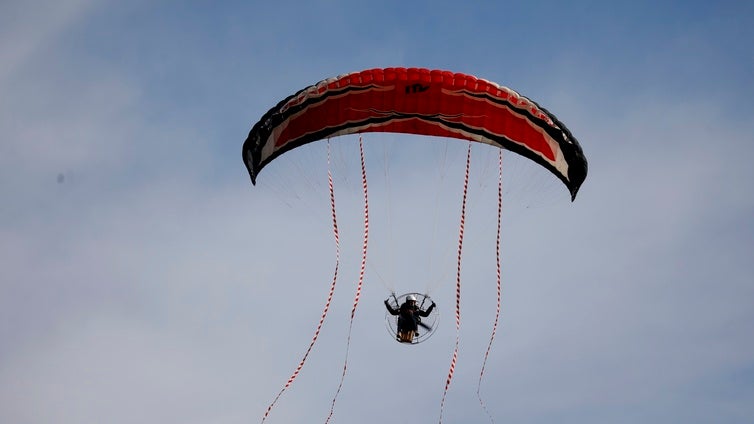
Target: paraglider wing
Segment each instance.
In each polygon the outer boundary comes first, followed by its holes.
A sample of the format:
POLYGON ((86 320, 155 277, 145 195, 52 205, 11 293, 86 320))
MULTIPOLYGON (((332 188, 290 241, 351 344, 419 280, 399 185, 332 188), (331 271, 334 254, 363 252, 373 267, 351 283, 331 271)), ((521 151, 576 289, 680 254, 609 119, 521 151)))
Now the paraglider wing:
POLYGON ((539 163, 563 181, 574 199, 586 176, 587 163, 579 143, 554 115, 531 100, 504 86, 466 74, 418 68, 385 68, 356 72, 321 81, 288 97, 266 113, 253 127, 243 146, 243 158, 253 183, 264 166, 284 152, 313 141, 347 134, 369 132, 392 132, 458 138, 484 143, 514 151, 539 163))

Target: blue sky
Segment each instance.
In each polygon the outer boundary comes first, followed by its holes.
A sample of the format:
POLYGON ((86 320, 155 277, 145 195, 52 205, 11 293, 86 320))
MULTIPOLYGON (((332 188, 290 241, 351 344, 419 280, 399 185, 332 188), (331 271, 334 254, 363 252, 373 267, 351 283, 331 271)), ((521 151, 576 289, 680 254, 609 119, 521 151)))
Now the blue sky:
MULTIPOLYGON (((320 79, 371 67, 416 66, 466 72, 509 86, 554 112, 579 139, 590 162, 590 173, 574 204, 556 180, 506 155, 503 231, 503 298, 501 322, 481 389, 495 422, 544 423, 750 423, 754 418, 754 228, 754 174, 748 160, 754 153, 754 48, 754 5, 744 1, 692 2, 488 2, 210 2, 10 1, 0 4, 0 314, 0 422, 17 423, 159 422, 178 423, 257 423, 304 353, 324 305, 335 262, 326 179, 325 144, 313 145, 282 156, 261 173, 259 186, 252 187, 239 153, 252 123, 283 97, 320 79)), ((350 350, 348 371, 333 422, 436 422, 454 341, 455 248, 465 144, 406 136, 366 135, 371 214, 368 266, 350 350), (411 348, 392 342, 385 330, 382 301, 391 291, 429 291, 440 307, 440 325, 432 339, 411 348)), ((340 278, 330 312, 308 364, 271 413, 269 423, 324 422, 340 378, 353 293, 360 263, 362 213, 355 137, 333 141, 341 246, 340 278)), ((444 422, 490 422, 475 396, 479 370, 494 316, 495 152, 481 148, 474 151, 462 277, 462 325, 458 367, 445 404, 444 422)))

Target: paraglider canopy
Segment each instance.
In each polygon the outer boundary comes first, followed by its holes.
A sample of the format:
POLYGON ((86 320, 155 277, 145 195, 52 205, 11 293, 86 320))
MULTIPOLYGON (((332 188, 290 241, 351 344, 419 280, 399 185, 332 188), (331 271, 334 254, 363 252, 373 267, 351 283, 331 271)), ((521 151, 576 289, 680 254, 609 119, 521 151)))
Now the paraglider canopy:
POLYGON ((267 112, 252 128, 244 144, 242 155, 253 184, 264 166, 283 153, 307 143, 335 136, 367 132, 392 132, 457 138, 484 143, 514 151, 544 166, 565 184, 574 199, 587 174, 587 163, 579 144, 568 129, 552 114, 531 100, 506 87, 471 75, 419 68, 383 68, 351 73, 324 80, 290 95, 267 112))

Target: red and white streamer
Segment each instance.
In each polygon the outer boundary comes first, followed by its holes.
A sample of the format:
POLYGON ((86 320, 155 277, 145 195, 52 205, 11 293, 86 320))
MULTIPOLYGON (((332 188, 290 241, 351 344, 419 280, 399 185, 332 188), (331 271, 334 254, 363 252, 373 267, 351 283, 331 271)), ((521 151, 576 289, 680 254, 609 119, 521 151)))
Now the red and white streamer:
POLYGON ((458 243, 457 266, 456 289, 456 307, 455 311, 456 321, 456 340, 451 362, 441 402, 440 411, 439 422, 442 423, 443 412, 446 396, 452 380, 457 360, 460 337, 460 306, 461 284, 461 271, 462 251, 464 234, 466 206, 469 182, 469 175, 471 152, 471 143, 469 143, 467 151, 466 165, 463 192, 458 243))
POLYGON ((293 373, 268 407, 263 416, 261 422, 264 423, 273 407, 277 402, 283 393, 294 381, 303 367, 306 360, 318 338, 325 319, 330 307, 336 285, 338 274, 340 258, 340 246, 334 193, 334 189, 331 166, 330 143, 328 139, 327 146, 328 178, 334 238, 335 242, 335 267, 332 281, 326 303, 319 322, 312 339, 303 357, 293 373))
POLYGON ((497 331, 501 309, 501 252, 500 248, 501 242, 502 197, 502 149, 499 153, 498 182, 498 193, 496 239, 496 271, 497 293, 496 314, 490 338, 484 357, 483 363, 481 368, 477 390, 477 396, 482 407, 490 419, 494 424, 494 420, 481 396, 481 387, 482 381, 490 351, 497 331))
POLYGON ((369 213, 368 198, 367 181, 363 142, 361 137, 359 137, 359 143, 361 167, 362 184, 364 199, 364 224, 362 252, 361 266, 357 286, 350 318, 346 349, 346 353, 340 382, 331 404, 331 408, 325 422, 328 424, 333 415, 337 398, 342 388, 347 370, 348 360, 353 323, 355 315, 360 298, 366 267, 367 252, 369 229, 369 213))

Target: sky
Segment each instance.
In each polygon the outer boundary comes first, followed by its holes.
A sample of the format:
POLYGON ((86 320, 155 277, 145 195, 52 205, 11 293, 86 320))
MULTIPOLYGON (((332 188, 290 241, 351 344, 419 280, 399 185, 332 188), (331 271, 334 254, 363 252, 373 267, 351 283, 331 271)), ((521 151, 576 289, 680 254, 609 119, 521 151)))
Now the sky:
POLYGON ((331 145, 340 238, 336 250, 327 185, 327 143, 315 143, 283 155, 263 170, 253 187, 241 159, 241 146, 252 125, 282 98, 323 78, 374 67, 415 66, 469 73, 508 86, 552 111, 579 140, 589 161, 589 174, 574 203, 556 178, 505 153, 501 247, 502 299, 500 322, 480 387, 487 412, 477 397, 481 366, 496 314, 495 248, 497 155, 493 149, 473 146, 461 276, 461 324, 458 361, 443 409, 442 422, 593 423, 754 423, 754 171, 747 160, 754 155, 754 3, 744 1, 560 2, 339 1, 209 2, 189 1, 5 0, 0 9, 0 423, 258 423, 305 353, 323 310, 339 253, 337 286, 322 331, 301 373, 272 409, 266 423, 326 422, 348 351, 348 367, 331 423, 439 422, 441 400, 455 341, 456 261, 466 143, 410 136, 365 134, 370 225, 366 273, 347 351, 346 342, 362 254, 364 211, 356 136, 333 139, 331 145), (382 302, 392 292, 426 292, 439 304, 436 334, 417 346, 404 346, 389 339, 382 302))

